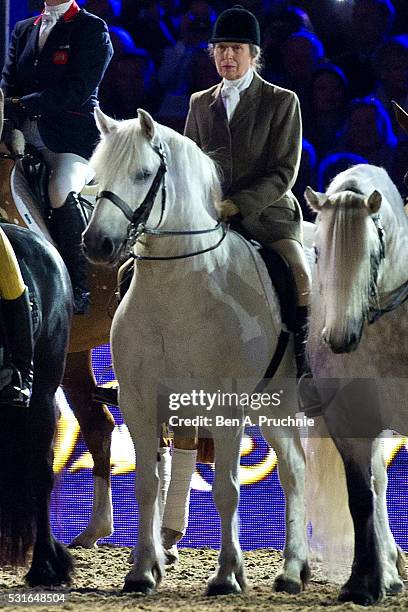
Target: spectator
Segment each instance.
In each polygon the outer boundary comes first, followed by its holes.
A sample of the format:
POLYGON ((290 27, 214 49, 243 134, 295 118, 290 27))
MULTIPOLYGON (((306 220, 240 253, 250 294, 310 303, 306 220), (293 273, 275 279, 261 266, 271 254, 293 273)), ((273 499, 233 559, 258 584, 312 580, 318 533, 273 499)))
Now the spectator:
POLYGON ((130 33, 137 45, 137 46, 148 50, 157 68, 160 64, 163 56, 163 51, 166 47, 171 46, 176 44, 177 34, 174 30, 174 22, 166 13, 164 8, 158 0, 143 0, 140 2, 134 2, 134 0, 123 0, 120 22, 130 33))
POLYGON ((361 156, 352 153, 344 152, 340 152, 329 155, 321 161, 318 170, 317 186, 319 191, 324 193, 332 180, 341 172, 357 164, 365 164, 369 163, 367 159, 361 156))
POLYGON ((102 19, 108 24, 114 24, 116 21, 115 9, 113 4, 111 0, 87 0, 84 5, 84 7, 87 11, 96 15, 102 19))
POLYGON ((296 92, 299 98, 302 110, 302 116, 307 122, 311 111, 311 98, 312 78, 315 71, 319 65, 323 62, 325 53, 321 41, 312 33, 305 31, 300 31, 291 35, 285 43, 283 60, 285 75, 282 85, 296 92))
POLYGON ((404 108, 408 108, 408 35, 402 35, 393 37, 378 51, 375 64, 377 73, 379 78, 374 94, 383 104, 390 116, 393 124, 394 131, 398 136, 400 140, 407 137, 396 121, 392 107, 392 100, 396 101, 404 108))
POLYGON ((304 220, 313 222, 316 215, 307 204, 304 197, 304 193, 307 186, 315 184, 316 176, 316 165, 317 159, 315 150, 312 144, 305 139, 302 139, 302 151, 300 164, 297 178, 293 188, 293 192, 301 207, 304 220))
POLYGON ((304 130, 305 135, 314 145, 318 157, 322 158, 331 150, 344 124, 348 101, 348 82, 342 70, 332 63, 325 63, 315 71, 312 78, 311 101, 311 112, 305 117, 304 130))
POLYGON ((103 111, 117 119, 128 119, 136 117, 138 108, 143 108, 153 113, 156 109, 154 97, 155 70, 153 61, 147 51, 137 47, 133 44, 132 50, 126 50, 116 57, 107 71, 100 87, 99 97, 103 111))
POLYGON ((348 112, 343 133, 340 138, 338 148, 342 151, 347 151, 364 157, 372 164, 384 167, 390 173, 392 169, 394 154, 397 141, 392 129, 391 120, 383 105, 375 98, 368 97, 353 100, 348 112))
POLYGON ((361 97, 369 94, 375 89, 376 77, 374 66, 374 60, 376 52, 388 39, 394 22, 395 10, 391 0, 355 0, 353 7, 353 12, 350 31, 352 51, 340 55, 334 60, 344 71, 349 80, 350 88, 350 96, 355 97, 361 97))
POLYGON ((192 0, 188 10, 183 16, 181 23, 181 38, 175 45, 164 50, 163 60, 158 73, 158 82, 165 92, 158 116, 159 120, 182 132, 185 118, 187 114, 189 98, 195 87, 205 89, 213 85, 217 79, 217 72, 207 52, 207 43, 215 18, 215 13, 211 6, 204 0, 192 0))
POLYGON ((269 80, 282 82, 283 78, 282 72, 283 68, 283 48, 286 42, 291 35, 297 32, 306 31, 313 33, 313 28, 307 13, 296 7, 285 7, 278 14, 272 13, 267 21, 268 25, 265 29, 265 41, 263 47, 263 55, 265 67, 264 72, 266 80, 269 80))

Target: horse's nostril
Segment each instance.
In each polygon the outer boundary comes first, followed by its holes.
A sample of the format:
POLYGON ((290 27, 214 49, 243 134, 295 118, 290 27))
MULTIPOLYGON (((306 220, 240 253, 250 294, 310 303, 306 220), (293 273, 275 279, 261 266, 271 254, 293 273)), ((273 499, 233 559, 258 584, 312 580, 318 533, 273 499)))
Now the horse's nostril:
POLYGON ((114 251, 114 246, 113 242, 109 238, 105 237, 102 242, 101 247, 101 252, 105 255, 109 257, 109 256, 113 255, 114 251))

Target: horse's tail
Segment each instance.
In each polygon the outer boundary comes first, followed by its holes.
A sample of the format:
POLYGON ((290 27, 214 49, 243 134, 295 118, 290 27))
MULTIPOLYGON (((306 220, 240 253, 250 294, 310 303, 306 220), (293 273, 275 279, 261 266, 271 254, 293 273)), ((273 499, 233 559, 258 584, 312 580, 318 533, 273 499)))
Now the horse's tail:
POLYGON ((310 547, 313 554, 322 561, 329 576, 333 580, 343 580, 351 565, 354 547, 354 530, 348 504, 348 495, 344 467, 341 457, 328 433, 323 417, 317 417, 312 432, 312 436, 308 437, 306 444, 307 467, 306 496, 307 519, 310 524, 310 547))
POLYGON ((31 445, 33 441, 30 409, 5 406, 0 406, 0 565, 25 565, 27 554, 34 543, 36 522, 36 509, 35 484, 31 475, 31 445))

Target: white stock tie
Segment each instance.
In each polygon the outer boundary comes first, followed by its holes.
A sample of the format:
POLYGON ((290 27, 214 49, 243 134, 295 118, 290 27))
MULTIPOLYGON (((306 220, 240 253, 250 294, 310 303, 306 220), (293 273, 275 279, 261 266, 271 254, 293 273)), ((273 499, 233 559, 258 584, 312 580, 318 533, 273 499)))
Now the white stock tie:
POLYGON ((232 85, 224 85, 221 92, 222 97, 226 111, 228 120, 229 122, 240 100, 240 96, 239 91, 237 87, 232 85))
POLYGON ((50 32, 59 19, 59 15, 55 13, 49 13, 45 12, 42 16, 38 42, 39 51, 41 51, 47 39, 50 32))

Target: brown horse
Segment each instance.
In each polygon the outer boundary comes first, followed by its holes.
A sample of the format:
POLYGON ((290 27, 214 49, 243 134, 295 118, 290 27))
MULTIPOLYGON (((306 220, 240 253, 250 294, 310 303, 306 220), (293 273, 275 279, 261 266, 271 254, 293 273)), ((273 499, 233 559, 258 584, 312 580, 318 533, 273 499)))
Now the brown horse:
MULTIPOLYGON (((74 316, 71 332, 69 353, 63 383, 63 389, 78 421, 86 444, 92 456, 94 464, 93 473, 94 489, 93 506, 91 519, 85 530, 74 539, 70 546, 94 547, 98 539, 109 536, 113 530, 112 507, 110 487, 110 452, 111 436, 114 426, 114 420, 107 406, 96 403, 91 399, 96 387, 96 383, 91 364, 91 352, 92 348, 108 342, 111 319, 108 314, 108 306, 116 285, 116 271, 90 265, 89 272, 91 287, 91 308, 89 314, 74 316)), ((38 231, 41 230, 48 240, 52 239, 40 214, 31 200, 27 187, 24 193, 24 203, 28 208, 24 211, 15 202, 16 186, 24 190, 24 186, 18 178, 19 173, 13 171, 15 167, 15 161, 9 158, 1 158, 0 163, 0 216, 9 222, 38 231)), ((0 144, 0 155, 6 153, 6 149, 0 144)))

